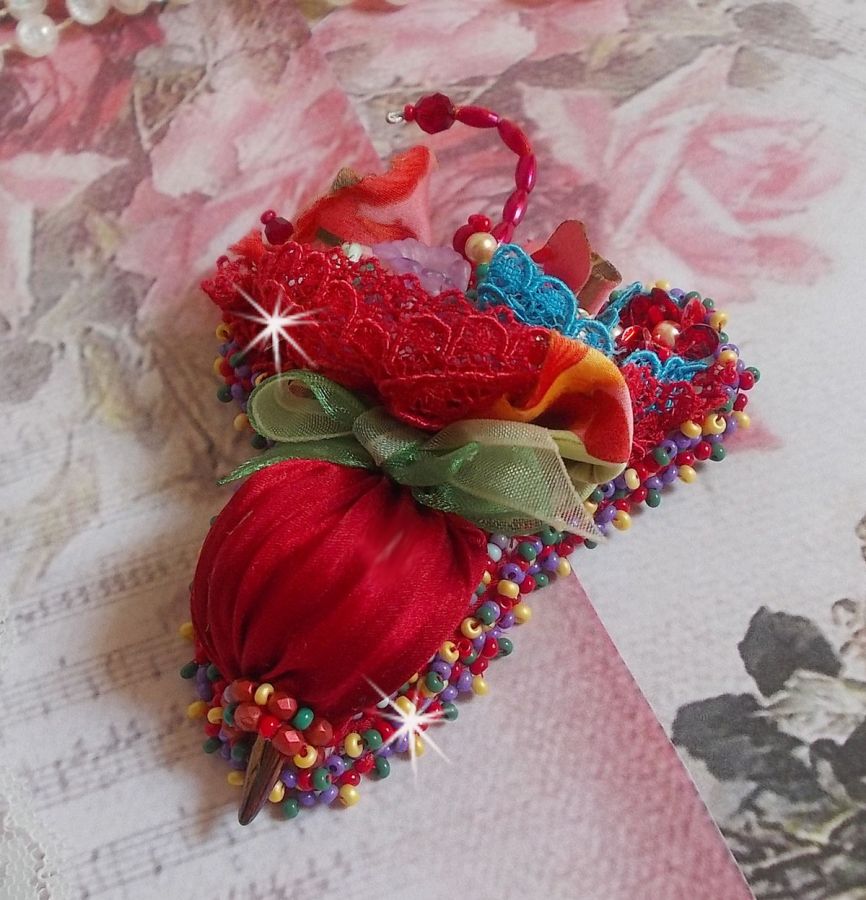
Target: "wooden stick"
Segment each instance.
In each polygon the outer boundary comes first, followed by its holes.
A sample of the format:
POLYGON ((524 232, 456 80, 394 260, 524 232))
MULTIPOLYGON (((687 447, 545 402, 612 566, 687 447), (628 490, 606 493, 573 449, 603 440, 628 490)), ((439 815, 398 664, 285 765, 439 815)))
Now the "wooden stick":
POLYGON ((238 819, 241 825, 247 825, 254 819, 264 805, 278 779, 285 759, 269 741, 258 735, 251 752, 246 773, 238 815, 238 819))

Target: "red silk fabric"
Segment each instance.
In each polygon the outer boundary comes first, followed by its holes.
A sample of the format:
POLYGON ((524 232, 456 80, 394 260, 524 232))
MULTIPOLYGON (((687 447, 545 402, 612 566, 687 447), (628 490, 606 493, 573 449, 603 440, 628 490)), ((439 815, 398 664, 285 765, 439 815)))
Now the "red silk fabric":
POLYGON ((190 600, 196 635, 225 679, 245 678, 272 683, 336 723, 380 699, 367 678, 389 694, 413 675, 451 634, 465 613, 487 563, 485 534, 466 520, 416 505, 410 493, 381 474, 318 461, 294 460, 272 465, 250 476, 219 515, 202 546, 190 600))

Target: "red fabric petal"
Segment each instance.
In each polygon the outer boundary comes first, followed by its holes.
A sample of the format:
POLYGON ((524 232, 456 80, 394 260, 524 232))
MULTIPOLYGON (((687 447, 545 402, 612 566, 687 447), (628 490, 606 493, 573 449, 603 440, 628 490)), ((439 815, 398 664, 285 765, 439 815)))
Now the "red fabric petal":
POLYGON ((225 679, 244 678, 270 682, 336 722, 380 699, 367 679, 391 693, 416 672, 451 634, 465 613, 487 563, 485 536, 481 530, 459 518, 418 506, 408 492, 379 474, 322 462, 301 460, 275 464, 251 476, 228 503, 211 528, 201 552, 192 588, 192 618, 197 636, 225 679))
POLYGON ((559 225, 543 247, 532 254, 532 259, 542 267, 547 275, 560 279, 577 295, 589 279, 592 267, 592 254, 583 224, 573 220, 567 220, 559 225))

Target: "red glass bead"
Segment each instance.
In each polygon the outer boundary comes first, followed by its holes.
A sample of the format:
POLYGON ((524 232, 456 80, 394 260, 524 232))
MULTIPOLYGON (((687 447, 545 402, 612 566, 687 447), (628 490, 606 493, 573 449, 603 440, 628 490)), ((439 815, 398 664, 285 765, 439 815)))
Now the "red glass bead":
POLYGON ((469 126, 479 128, 487 128, 496 127, 500 121, 500 116, 496 113, 486 108, 478 106, 465 106, 456 108, 456 117, 458 121, 469 126))
POLYGON ((498 130, 501 138, 507 147, 519 156, 531 155, 532 149, 527 137, 521 129, 513 122, 507 119, 501 119, 498 125, 498 130))
POLYGON ((482 675, 489 665, 489 660, 481 656, 468 668, 473 675, 482 675))
POLYGON ((682 465, 693 466, 695 461, 695 457, 693 453, 689 451, 683 451, 676 456, 676 465, 682 465))
POLYGON ((242 703, 235 709, 233 718, 236 726, 242 730, 250 732, 256 731, 262 714, 261 708, 252 703, 242 703))
POLYGON ((361 776, 367 774, 375 767, 375 757, 370 753, 368 753, 355 760, 354 765, 354 770, 358 772, 361 776))
POLYGON ((279 719, 274 716, 268 715, 264 715, 260 717, 258 724, 258 731, 261 736, 269 740, 276 734, 279 729, 281 724, 279 719))
POLYGON ((755 379, 753 374, 747 370, 745 370, 739 374, 739 389, 746 391, 751 390, 755 384, 755 379))
POLYGON ((406 104, 403 109, 403 116, 405 121, 410 122, 414 121, 415 117, 415 107, 411 104, 406 104))
POLYGON ((511 223, 516 226, 522 221, 525 215, 528 201, 528 195, 526 191, 518 189, 509 196, 503 208, 503 221, 507 223, 511 223))
POLYGON ((261 215, 260 220, 262 224, 266 225, 277 217, 277 215, 275 211, 271 209, 264 211, 261 215))
POLYGON ((640 482, 645 481, 649 474, 647 467, 641 464, 636 464, 638 465, 633 466, 640 482))
POLYGON ((382 737, 384 743, 395 733, 396 728, 390 721, 383 719, 374 721, 373 726, 380 734, 382 737))
POLYGON ((303 751, 306 745, 301 733, 295 729, 283 725, 272 738, 272 744, 280 753, 286 756, 293 756, 303 751))
POLYGON ((432 134, 446 130, 452 126, 455 120, 455 109, 451 101, 446 95, 438 93, 422 97, 414 107, 414 120, 423 131, 432 134))
POLYGON ((743 411, 748 404, 748 397, 743 394, 738 394, 734 402, 733 407, 734 411, 743 411))
POLYGON ((208 722, 204 727, 204 733, 210 737, 216 737, 220 732, 222 728, 221 723, 212 723, 208 722))
POLYGON ((458 228, 455 233, 452 243, 453 249, 459 254, 464 255, 465 246, 468 239, 472 234, 476 233, 476 229, 467 224, 458 228))
POLYGON ((282 217, 276 217, 265 224, 265 237, 271 245, 281 245, 287 242, 291 237, 294 232, 294 227, 291 222, 282 217))
POLYGON ((469 216, 468 221, 468 225, 474 229, 474 232, 489 232, 492 226, 490 218, 482 214, 474 214, 469 216))
POLYGON ((638 504, 644 502, 648 493, 648 489, 642 485, 631 493, 630 498, 632 502, 638 504))
POLYGON ((312 785, 313 769, 306 769, 297 771, 296 779, 297 789, 304 791, 308 791, 312 790, 312 785))
POLYGON ((729 385, 737 384, 740 379, 740 377, 734 366, 725 366, 719 374, 719 377, 722 383, 729 385))
POLYGON ((561 556, 568 556, 576 549, 577 541, 575 537, 570 536, 563 539, 557 546, 557 553, 561 556))
POLYGON ((356 786, 360 785, 361 777, 358 771, 353 768, 353 769, 346 771, 343 775, 338 778, 337 782, 340 786, 348 784, 349 785, 356 786))
POLYGON ((532 191, 535 185, 537 176, 537 163, 536 156, 531 153, 520 157, 517 163, 515 173, 515 182, 517 187, 528 193, 532 191))
POLYGON ((621 498, 613 501, 613 506, 617 509, 622 511, 629 512, 631 507, 631 503, 629 499, 625 498, 621 498))
POLYGON ((267 706, 268 712, 279 719, 285 721, 291 719, 297 711, 298 707, 296 700, 283 691, 277 691, 268 699, 267 706))
POLYGON ((481 651, 481 654, 483 658, 491 659, 496 657, 499 652, 499 645, 497 639, 493 637, 488 637, 481 651))
POLYGON ((472 643, 466 638, 460 638, 456 643, 456 648, 459 656, 462 657, 468 655, 472 650, 472 643))
POLYGON ((695 458, 700 461, 704 461, 708 459, 712 451, 712 448, 709 442, 705 441, 701 441, 694 449, 695 458))
POLYGON ((457 680, 464 670, 463 664, 458 661, 452 665, 452 670, 451 675, 449 680, 453 683, 457 680))

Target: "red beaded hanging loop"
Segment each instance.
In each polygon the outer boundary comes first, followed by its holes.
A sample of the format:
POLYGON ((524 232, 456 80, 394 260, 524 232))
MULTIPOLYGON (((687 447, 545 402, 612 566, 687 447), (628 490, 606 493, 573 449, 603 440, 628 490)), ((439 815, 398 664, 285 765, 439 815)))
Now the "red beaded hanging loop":
POLYGON ((424 131, 431 134, 447 130, 456 122, 475 128, 486 129, 495 128, 504 144, 518 157, 515 173, 515 188, 504 204, 501 220, 492 227, 489 219, 481 215, 470 216, 468 224, 460 227, 454 235, 453 247, 475 262, 482 262, 490 249, 490 240, 476 239, 467 249, 467 242, 475 235, 492 235, 496 242, 511 242, 516 228, 525 216, 530 194, 535 186, 537 174, 537 161, 527 136, 517 124, 489 109, 479 106, 455 106, 445 94, 437 93, 423 97, 415 104, 405 106, 401 114, 389 114, 388 121, 394 123, 401 121, 414 122, 424 131))

